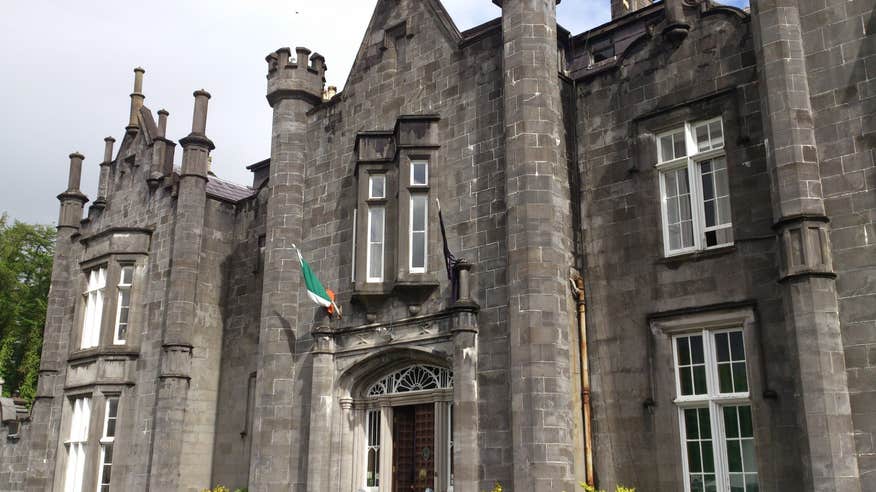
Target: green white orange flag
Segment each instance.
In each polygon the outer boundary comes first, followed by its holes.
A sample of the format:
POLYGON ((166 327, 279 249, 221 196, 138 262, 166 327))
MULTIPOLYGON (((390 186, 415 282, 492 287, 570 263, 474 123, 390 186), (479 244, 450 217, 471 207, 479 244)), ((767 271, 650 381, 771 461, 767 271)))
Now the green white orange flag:
POLYGON ((329 315, 336 314, 341 319, 341 312, 335 301, 335 293, 328 289, 325 289, 315 274, 304 259, 300 251, 297 246, 293 245, 298 255, 302 273, 309 298, 319 305, 323 307, 328 311, 329 315))

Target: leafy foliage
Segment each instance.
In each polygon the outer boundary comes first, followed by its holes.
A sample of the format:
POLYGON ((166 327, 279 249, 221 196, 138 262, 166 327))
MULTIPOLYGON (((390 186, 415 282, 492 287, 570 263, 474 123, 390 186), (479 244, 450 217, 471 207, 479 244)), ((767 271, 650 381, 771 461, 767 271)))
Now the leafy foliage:
POLYGON ((10 225, 5 214, 0 219, 0 378, 4 378, 3 391, 6 397, 17 393, 30 403, 35 396, 46 313, 46 306, 51 280, 51 273, 55 240, 55 230, 49 226, 25 224, 17 221, 10 225))

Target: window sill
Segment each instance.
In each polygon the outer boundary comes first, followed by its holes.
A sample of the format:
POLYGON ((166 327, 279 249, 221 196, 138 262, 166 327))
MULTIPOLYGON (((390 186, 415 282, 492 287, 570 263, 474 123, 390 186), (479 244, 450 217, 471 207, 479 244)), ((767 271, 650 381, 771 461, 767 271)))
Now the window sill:
POLYGON ((663 264, 669 266, 670 268, 675 267, 684 262, 694 262, 723 256, 734 253, 737 250, 735 244, 711 249, 702 250, 661 258, 655 261, 656 264, 663 264))
POLYGON ((71 353, 68 358, 68 362, 72 363, 97 359, 102 356, 123 356, 133 358, 139 357, 139 351, 127 345, 125 346, 108 346, 77 350, 71 353))

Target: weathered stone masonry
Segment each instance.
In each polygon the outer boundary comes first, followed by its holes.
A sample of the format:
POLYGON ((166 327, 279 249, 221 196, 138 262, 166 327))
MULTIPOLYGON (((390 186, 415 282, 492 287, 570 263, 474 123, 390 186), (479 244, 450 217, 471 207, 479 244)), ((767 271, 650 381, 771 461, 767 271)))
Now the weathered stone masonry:
POLYGON ((876 173, 876 46, 873 4, 864 0, 766 0, 753 2, 751 13, 703 0, 611 1, 613 21, 577 35, 556 24, 556 0, 503 0, 501 18, 460 33, 438 0, 379 0, 343 92, 325 92, 326 59, 305 48, 282 48, 267 55, 267 101, 273 112, 270 158, 252 165, 252 186, 231 184, 212 175, 206 124, 208 92, 196 91, 192 132, 180 141, 182 166, 173 167, 177 144, 166 136, 168 113, 147 108, 143 68, 136 68, 129 118, 118 148, 108 136, 96 198, 82 218, 88 199, 79 188, 84 156, 71 154, 68 189, 59 198, 58 236, 37 398, 29 415, 0 413, 0 491, 66 491, 73 401, 91 399, 81 490, 98 490, 107 401, 119 400, 111 469, 111 490, 199 490, 216 484, 262 491, 387 492, 400 485, 446 492, 489 490, 497 480, 509 491, 569 491, 585 478, 581 370, 577 313, 569 281, 579 274, 585 282, 595 480, 606 489, 621 481, 642 491, 686 490, 685 423, 680 422, 673 337, 695 330, 730 326, 743 332, 758 488, 767 491, 876 491, 876 294, 873 246, 876 173), (733 243, 671 255, 665 248, 658 143, 667 130, 714 118, 721 120, 733 243), (106 268, 100 337, 95 347, 82 343, 87 273, 106 268), (330 318, 307 298, 294 244, 324 284, 335 292, 345 317, 330 318), (412 269, 414 196, 427 196, 424 271, 412 269), (121 268, 133 268, 127 337, 116 341, 121 268), (450 248, 458 258, 455 289, 446 276, 436 199, 440 199, 450 248), (385 380, 420 367, 418 384, 406 379, 387 391, 385 380), (371 208, 382 210, 381 236, 371 234, 371 208), (379 276, 371 275, 372 243, 380 247, 379 276), (426 162, 428 180, 414 180, 414 164, 426 162), (371 197, 371 177, 380 175, 385 191, 371 197))

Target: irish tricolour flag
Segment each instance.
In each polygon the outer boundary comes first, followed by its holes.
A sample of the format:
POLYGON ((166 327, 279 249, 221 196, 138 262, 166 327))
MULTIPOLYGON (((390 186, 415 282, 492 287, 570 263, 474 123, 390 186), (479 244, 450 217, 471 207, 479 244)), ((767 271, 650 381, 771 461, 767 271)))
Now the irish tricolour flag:
POLYGON ((335 294, 331 290, 325 289, 315 274, 304 259, 300 251, 297 246, 293 245, 298 255, 303 276, 309 298, 319 305, 323 307, 328 311, 329 315, 336 314, 340 318, 341 312, 335 301, 335 294))

